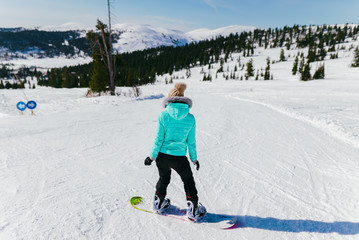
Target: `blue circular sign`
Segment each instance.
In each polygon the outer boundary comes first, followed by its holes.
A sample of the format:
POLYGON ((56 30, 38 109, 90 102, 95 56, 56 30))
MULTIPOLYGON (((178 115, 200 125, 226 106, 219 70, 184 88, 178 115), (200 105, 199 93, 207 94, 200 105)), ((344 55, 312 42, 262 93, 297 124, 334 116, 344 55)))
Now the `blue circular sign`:
POLYGON ((27 106, 24 102, 20 101, 21 102, 18 102, 16 106, 17 106, 17 107, 20 111, 24 111, 27 107, 27 106))
POLYGON ((35 101, 28 101, 27 106, 27 108, 31 109, 31 110, 36 108, 37 104, 35 101))

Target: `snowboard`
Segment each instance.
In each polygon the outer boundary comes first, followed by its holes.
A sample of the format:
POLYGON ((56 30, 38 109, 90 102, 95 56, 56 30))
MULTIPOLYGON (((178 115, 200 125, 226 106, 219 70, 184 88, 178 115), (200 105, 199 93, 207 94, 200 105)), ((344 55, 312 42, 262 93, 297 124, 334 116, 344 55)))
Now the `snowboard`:
POLYGON ((207 226, 210 227, 223 230, 228 230, 235 229, 239 227, 239 223, 238 218, 231 216, 222 215, 220 214, 208 213, 199 220, 198 222, 194 222, 188 219, 186 215, 187 211, 186 209, 181 209, 178 207, 171 205, 165 210, 165 212, 161 214, 156 214, 158 213, 149 209, 152 209, 151 204, 153 202, 149 202, 139 196, 135 196, 130 199, 130 204, 136 209, 145 212, 154 214, 165 217, 169 217, 175 219, 207 226))

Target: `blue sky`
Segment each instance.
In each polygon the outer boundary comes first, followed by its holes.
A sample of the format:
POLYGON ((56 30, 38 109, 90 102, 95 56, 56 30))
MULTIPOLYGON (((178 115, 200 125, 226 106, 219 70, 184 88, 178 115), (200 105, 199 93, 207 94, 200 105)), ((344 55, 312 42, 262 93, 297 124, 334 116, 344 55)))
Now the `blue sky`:
MULTIPOLYGON (((232 25, 244 25, 264 28, 290 26, 294 25, 355 23, 359 23, 359 0, 276 0, 183 0, 179 1, 167 0, 111 0, 113 24, 122 23, 128 23, 149 24, 154 26, 171 28, 186 31, 201 28, 208 28, 212 29, 232 25)), ((0 0, 0 27, 28 27, 48 25, 58 25, 70 22, 80 23, 91 26, 95 25, 97 17, 106 22, 107 0, 36 0, 0 0)))

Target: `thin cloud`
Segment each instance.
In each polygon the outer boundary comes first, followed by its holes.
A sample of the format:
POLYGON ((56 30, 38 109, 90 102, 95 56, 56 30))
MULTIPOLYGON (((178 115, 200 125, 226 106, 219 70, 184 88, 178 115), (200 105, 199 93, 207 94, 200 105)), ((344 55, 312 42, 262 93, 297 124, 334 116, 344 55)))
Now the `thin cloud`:
POLYGON ((217 7, 212 0, 204 0, 205 3, 211 7, 216 11, 217 11, 217 7))

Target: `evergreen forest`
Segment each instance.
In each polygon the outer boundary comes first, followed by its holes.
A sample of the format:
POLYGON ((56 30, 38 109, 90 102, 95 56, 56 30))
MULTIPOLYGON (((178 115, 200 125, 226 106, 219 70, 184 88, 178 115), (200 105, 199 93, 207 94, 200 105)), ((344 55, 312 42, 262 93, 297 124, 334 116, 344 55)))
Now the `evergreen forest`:
MULTIPOLYGON (((239 34, 232 34, 227 37, 219 36, 213 39, 187 44, 185 46, 171 47, 160 47, 116 55, 117 71, 115 82, 116 86, 137 86, 145 84, 150 84, 156 82, 156 76, 168 73, 171 75, 175 71, 187 69, 197 66, 202 66, 226 62, 230 59, 232 53, 240 53, 245 57, 249 57, 254 54, 254 50, 261 47, 266 48, 299 49, 308 48, 307 56, 301 56, 304 65, 297 71, 308 72, 306 65, 312 62, 324 60, 326 57, 335 58, 339 43, 344 43, 349 37, 354 40, 358 37, 359 29, 358 25, 339 25, 331 26, 327 25, 319 26, 303 26, 295 25, 292 27, 261 29, 257 29, 250 32, 243 32, 239 34)), ((38 83, 39 85, 55 87, 56 88, 89 87, 92 76, 103 69, 94 63, 70 67, 56 68, 49 70, 46 76, 40 76, 38 83)), ((287 69, 295 74, 299 65, 297 58, 293 69, 287 69)), ((83 50, 89 49, 89 43, 83 43, 83 50)), ((267 68, 268 72, 266 78, 269 79, 269 72, 270 64, 268 59, 267 68)), ((285 61, 285 56, 281 54, 280 61, 285 61)), ((314 77, 324 76, 324 72, 316 75, 314 77)), ((55 43, 53 48, 58 47, 66 48, 66 46, 57 46, 55 43)), ((6 74, 6 69, 2 69, 1 74, 6 74)), ((66 34, 73 34, 70 32, 65 32, 66 37, 70 37, 66 34)), ((324 71, 324 66, 320 69, 324 71)), ((47 50, 52 52, 51 48, 47 50)), ((217 72, 221 72, 220 68, 217 72)))

